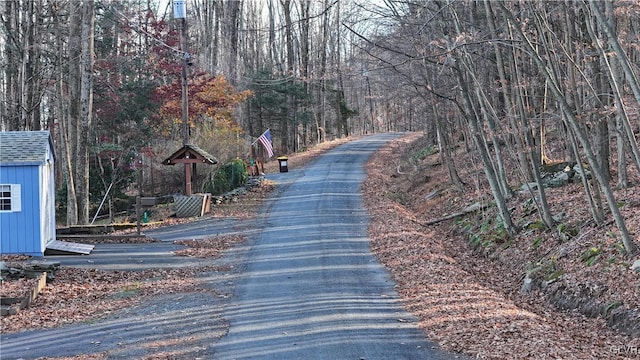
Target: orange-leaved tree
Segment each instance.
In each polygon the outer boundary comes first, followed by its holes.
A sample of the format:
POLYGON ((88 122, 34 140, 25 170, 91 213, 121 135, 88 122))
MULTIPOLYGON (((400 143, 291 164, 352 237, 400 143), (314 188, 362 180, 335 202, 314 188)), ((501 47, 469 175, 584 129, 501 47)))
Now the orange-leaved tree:
MULTIPOLYGON (((251 95, 251 91, 238 91, 228 82, 224 76, 215 76, 204 73, 200 73, 189 79, 188 90, 188 113, 189 129, 195 129, 197 125, 209 122, 233 122, 232 115, 235 107, 251 95)), ((152 119, 154 128, 165 138, 172 138, 181 134, 182 126, 181 85, 180 81, 176 81, 170 84, 157 88, 154 95, 154 99, 161 104, 159 112, 152 119)))

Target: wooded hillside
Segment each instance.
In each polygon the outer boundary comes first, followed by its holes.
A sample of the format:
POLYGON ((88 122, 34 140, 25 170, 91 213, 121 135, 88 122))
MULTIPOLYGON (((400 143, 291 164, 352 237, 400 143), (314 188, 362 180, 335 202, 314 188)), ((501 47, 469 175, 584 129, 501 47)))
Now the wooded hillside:
MULTIPOLYGON (((185 139, 185 128, 190 140, 225 162, 236 157, 245 158, 252 139, 270 127, 278 154, 301 151, 310 144, 348 135, 387 131, 425 131, 438 148, 452 184, 459 187, 471 182, 490 188, 502 228, 511 236, 519 231, 506 202, 523 183, 529 191, 547 186, 539 166, 560 163, 582 183, 586 204, 596 225, 614 220, 621 243, 629 254, 637 251, 637 244, 622 215, 612 188, 630 186, 630 172, 640 169, 640 152, 637 145, 639 103, 637 17, 640 7, 638 1, 486 1, 326 0, 187 0, 186 20, 174 19, 170 2, 135 0, 119 1, 15 0, 1 2, 0 60, 1 68, 0 114, 2 130, 51 129, 57 142, 60 202, 66 205, 67 223, 88 222, 90 208, 102 198, 111 184, 125 193, 136 181, 145 193, 179 192, 180 172, 159 166, 159 162, 185 139), (459 177, 452 149, 463 145, 484 168, 483 181, 459 177), (182 95, 181 72, 188 81, 188 118, 178 102, 182 95)), ((544 190, 534 197, 542 225, 552 230, 559 220, 548 206, 544 190)))

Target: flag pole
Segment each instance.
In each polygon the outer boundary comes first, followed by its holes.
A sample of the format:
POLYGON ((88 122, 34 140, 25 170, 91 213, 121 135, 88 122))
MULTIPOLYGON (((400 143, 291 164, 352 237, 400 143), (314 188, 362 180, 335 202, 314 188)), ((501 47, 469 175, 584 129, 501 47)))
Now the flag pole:
POLYGON ((270 131, 270 128, 266 128, 268 129, 266 130, 257 138, 251 143, 251 146, 255 145, 257 142, 259 137, 263 135, 269 131, 270 131))

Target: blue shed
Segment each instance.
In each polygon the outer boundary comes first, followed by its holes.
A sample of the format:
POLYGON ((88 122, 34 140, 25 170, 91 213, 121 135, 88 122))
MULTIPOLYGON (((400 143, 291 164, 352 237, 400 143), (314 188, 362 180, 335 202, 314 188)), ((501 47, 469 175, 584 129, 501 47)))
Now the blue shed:
POLYGON ((48 243, 54 241, 56 236, 55 205, 54 165, 55 157, 52 139, 48 131, 10 131, 0 133, 0 254, 23 254, 42 257, 48 243))

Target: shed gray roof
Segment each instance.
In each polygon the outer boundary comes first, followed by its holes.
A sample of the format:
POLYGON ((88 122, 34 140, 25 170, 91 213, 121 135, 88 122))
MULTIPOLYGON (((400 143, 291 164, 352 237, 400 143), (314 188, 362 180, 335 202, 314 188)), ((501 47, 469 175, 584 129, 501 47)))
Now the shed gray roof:
POLYGON ((0 132, 0 163, 43 163, 49 158, 54 159, 53 144, 50 135, 48 131, 9 131, 7 132, 0 132))

